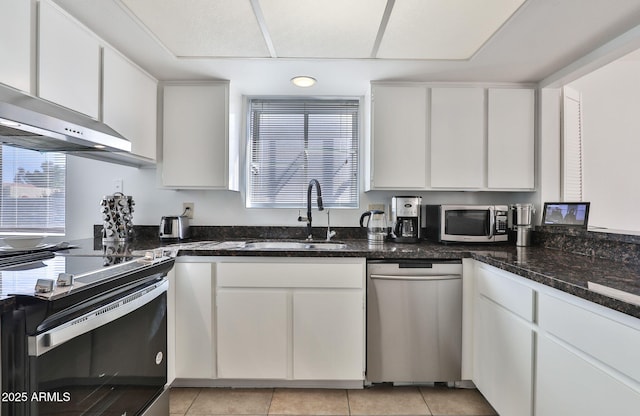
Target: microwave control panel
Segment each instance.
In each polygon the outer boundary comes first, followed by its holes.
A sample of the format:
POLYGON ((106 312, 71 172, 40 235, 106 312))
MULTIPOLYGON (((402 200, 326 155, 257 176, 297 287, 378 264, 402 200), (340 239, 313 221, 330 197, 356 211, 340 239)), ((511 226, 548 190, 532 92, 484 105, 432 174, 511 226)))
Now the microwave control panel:
POLYGON ((507 233, 508 221, 508 211, 496 210, 495 215, 495 234, 505 234, 507 233))

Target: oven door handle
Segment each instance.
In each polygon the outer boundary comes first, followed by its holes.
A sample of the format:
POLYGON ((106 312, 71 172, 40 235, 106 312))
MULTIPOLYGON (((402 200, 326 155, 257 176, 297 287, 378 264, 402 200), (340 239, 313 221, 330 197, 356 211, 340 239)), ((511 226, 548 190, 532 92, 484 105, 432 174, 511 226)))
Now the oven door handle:
POLYGON ((38 335, 28 337, 28 347, 29 355, 37 357, 55 348, 72 339, 82 335, 111 322, 130 313, 152 301, 168 290, 169 282, 165 279, 160 282, 154 284, 137 291, 63 324, 38 335))

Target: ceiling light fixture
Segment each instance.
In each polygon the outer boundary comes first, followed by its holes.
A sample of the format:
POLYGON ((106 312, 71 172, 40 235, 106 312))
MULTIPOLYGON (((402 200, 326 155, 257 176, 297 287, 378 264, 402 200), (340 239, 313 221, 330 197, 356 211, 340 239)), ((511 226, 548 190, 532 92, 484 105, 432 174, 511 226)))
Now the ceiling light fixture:
POLYGON ((317 82, 315 78, 308 76, 297 76, 293 78, 292 77, 291 81, 295 86, 305 88, 313 86, 317 82))

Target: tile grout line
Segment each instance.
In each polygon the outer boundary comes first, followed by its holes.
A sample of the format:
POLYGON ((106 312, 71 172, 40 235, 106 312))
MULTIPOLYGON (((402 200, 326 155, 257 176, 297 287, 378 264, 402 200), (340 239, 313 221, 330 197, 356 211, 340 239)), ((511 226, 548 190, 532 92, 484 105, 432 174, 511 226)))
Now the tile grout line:
POLYGON ((351 416, 352 415, 351 408, 350 398, 349 389, 346 389, 345 387, 344 391, 346 395, 347 403, 347 416, 351 416))
POLYGON ((202 388, 199 388, 197 393, 187 408, 184 413, 184 416, 186 416, 189 411, 195 402, 202 392, 202 388))
POLYGON ((269 401, 269 405, 267 409, 267 413, 266 416, 268 416, 272 414, 270 413, 273 400, 273 399, 275 392, 275 388, 271 388, 271 395, 269 401))
POLYGON ((429 415, 427 416, 433 416, 433 412, 430 408, 422 389, 419 387, 417 387, 420 394, 426 406, 429 413, 429 415))

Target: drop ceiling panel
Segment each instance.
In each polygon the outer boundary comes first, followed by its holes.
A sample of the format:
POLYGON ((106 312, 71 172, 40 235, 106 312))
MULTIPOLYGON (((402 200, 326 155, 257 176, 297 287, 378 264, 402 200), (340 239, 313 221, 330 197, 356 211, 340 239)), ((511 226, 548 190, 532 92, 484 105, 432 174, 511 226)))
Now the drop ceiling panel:
POLYGON ((303 58, 370 58, 386 4, 386 0, 276 0, 259 0, 266 25, 278 57, 303 58))
POLYGON ((249 0, 162 0, 121 0, 124 5, 134 14, 165 47, 178 57, 266 57, 270 55, 249 0))
POLYGON ((526 0, 398 0, 396 1, 378 51, 377 58, 398 59, 450 59, 454 60, 469 59, 504 23, 526 0))

